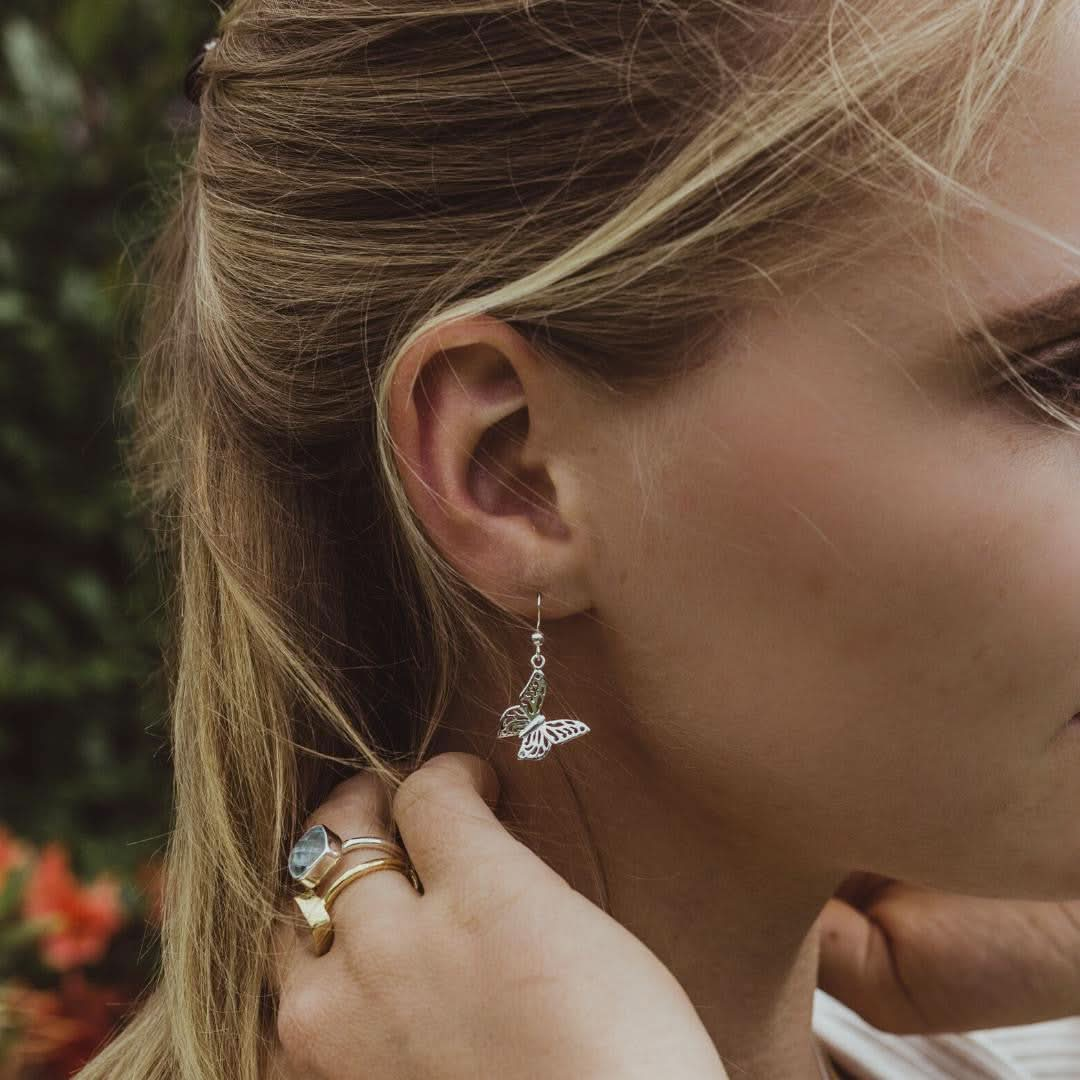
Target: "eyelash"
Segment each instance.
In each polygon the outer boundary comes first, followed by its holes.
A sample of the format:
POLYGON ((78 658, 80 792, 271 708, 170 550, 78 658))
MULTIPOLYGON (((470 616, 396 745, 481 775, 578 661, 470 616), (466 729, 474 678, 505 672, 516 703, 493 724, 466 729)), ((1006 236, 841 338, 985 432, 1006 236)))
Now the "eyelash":
POLYGON ((1030 404, 1035 405, 1018 384, 1023 381, 1057 405, 1080 417, 1080 337, 1052 341, 1034 352, 1019 354, 1020 363, 1016 363, 1017 373, 1007 372, 1002 377, 1003 390, 1017 394, 1030 404))

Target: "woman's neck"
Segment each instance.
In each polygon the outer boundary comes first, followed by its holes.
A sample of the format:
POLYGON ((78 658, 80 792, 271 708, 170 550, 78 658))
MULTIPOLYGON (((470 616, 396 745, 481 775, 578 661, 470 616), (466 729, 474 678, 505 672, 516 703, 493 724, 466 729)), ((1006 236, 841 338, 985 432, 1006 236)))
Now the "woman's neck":
POLYGON ((659 771, 624 739, 603 738, 618 727, 597 722, 583 739, 556 749, 542 762, 517 761, 515 740, 495 740, 493 731, 476 723, 477 709, 460 709, 440 732, 435 751, 462 750, 484 756, 496 769, 502 786, 498 813, 509 829, 575 887, 645 943, 674 974, 691 998, 733 1078, 784 1078, 816 1080, 821 1076, 810 1028, 819 949, 815 918, 840 879, 799 864, 798 842, 705 818, 690 792, 662 784, 659 771))

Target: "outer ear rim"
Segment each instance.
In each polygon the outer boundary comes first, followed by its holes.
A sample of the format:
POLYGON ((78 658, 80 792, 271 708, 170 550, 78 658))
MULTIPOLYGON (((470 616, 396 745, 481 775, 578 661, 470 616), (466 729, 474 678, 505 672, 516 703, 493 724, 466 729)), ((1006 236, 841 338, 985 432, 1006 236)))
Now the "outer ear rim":
MULTIPOLYGON (((438 357, 473 344, 497 349, 518 375, 523 389, 520 400, 491 406, 491 416, 482 424, 482 434, 526 405, 542 365, 531 345, 510 325, 486 314, 452 319, 413 340, 396 361, 386 393, 386 419, 392 463, 417 526, 442 559, 495 606, 522 616, 534 610, 537 591, 550 598, 548 615, 570 614, 590 605, 575 600, 589 591, 583 587, 588 577, 584 567, 575 570, 566 559, 555 558, 556 572, 546 574, 540 569, 545 563, 554 565, 541 549, 546 545, 566 543, 522 521, 523 514, 506 514, 507 527, 529 535, 503 547, 516 558, 493 557, 476 546, 463 560, 457 552, 470 549, 469 543, 460 544, 458 529, 474 532, 476 514, 499 517, 477 505, 476 513, 455 514, 454 502, 433 489, 415 464, 421 460, 423 436, 416 398, 423 374, 438 357), (483 572, 499 565, 509 568, 498 574, 483 572), (569 603, 559 603, 558 594, 568 595, 569 603), (566 577, 566 588, 560 588, 559 579, 566 577)), ((522 457, 522 467, 539 467, 527 449, 522 457)), ((468 482, 464 473, 453 485, 468 482)), ((574 534, 567 522, 566 535, 574 534)))
MULTIPOLYGON (((564 519, 563 539, 532 526, 527 541, 510 544, 516 553, 507 570, 491 575, 484 574, 485 558, 472 555, 464 562, 453 554, 459 548, 455 538, 444 535, 441 529, 454 528, 453 513, 448 514, 443 498, 413 466, 420 452, 421 435, 415 397, 420 376, 434 356, 472 345, 492 347, 507 357, 523 388, 523 402, 502 411, 503 420, 519 408, 544 397, 544 381, 548 367, 527 340, 510 324, 483 313, 450 320, 413 339, 396 361, 383 394, 391 465, 406 499, 411 522, 439 557, 490 603, 517 616, 529 616, 536 608, 536 594, 543 593, 545 618, 558 619, 593 607, 593 585, 583 532, 564 519)), ((543 468, 544 463, 529 443, 522 450, 521 465, 529 470, 543 468)), ((505 516, 503 522, 517 522, 516 528, 523 528, 523 514, 505 516)), ((557 488, 554 472, 549 479, 553 489, 557 488)))

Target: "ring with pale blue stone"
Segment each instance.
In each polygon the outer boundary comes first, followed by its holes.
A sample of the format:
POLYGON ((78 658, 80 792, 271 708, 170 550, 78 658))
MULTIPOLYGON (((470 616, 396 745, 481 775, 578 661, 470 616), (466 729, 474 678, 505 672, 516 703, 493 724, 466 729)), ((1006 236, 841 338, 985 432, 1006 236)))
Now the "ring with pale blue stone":
POLYGON ((404 849, 399 845, 380 837, 355 837, 343 842, 339 836, 326 826, 317 824, 305 832, 294 845, 288 860, 289 875, 303 888, 293 898, 310 929, 316 955, 323 955, 330 947, 334 934, 330 908, 335 898, 349 883, 380 869, 394 869, 408 876, 415 890, 423 895, 423 887, 404 849), (349 851, 364 848, 381 851, 384 857, 364 861, 336 875, 321 895, 315 891, 319 885, 330 880, 331 872, 349 851))
POLYGON ((294 882, 312 892, 323 882, 348 852, 363 848, 379 850, 398 857, 408 863, 408 855, 400 845, 379 837, 355 837, 345 841, 325 825, 317 824, 303 833, 293 846, 288 859, 288 871, 294 882))

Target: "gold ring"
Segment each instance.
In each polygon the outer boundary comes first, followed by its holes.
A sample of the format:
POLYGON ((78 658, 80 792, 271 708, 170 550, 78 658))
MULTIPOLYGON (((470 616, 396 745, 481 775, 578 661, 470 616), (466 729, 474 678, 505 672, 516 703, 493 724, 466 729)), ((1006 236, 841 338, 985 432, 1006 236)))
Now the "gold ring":
POLYGON ((382 869, 393 869, 406 874, 417 891, 423 893, 422 887, 414 869, 409 863, 397 858, 389 857, 365 861, 341 873, 333 882, 323 896, 309 891, 293 897, 311 930, 316 955, 321 956, 331 947, 334 933, 330 910, 333 901, 346 885, 364 875, 382 869))
POLYGON ((389 868, 398 870, 408 875, 415 890, 419 891, 420 886, 414 868, 403 860, 392 858, 368 860, 350 868, 337 877, 322 896, 324 904, 329 912, 333 901, 343 888, 353 880, 376 869, 389 868))

